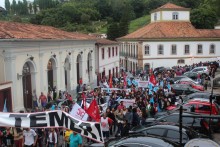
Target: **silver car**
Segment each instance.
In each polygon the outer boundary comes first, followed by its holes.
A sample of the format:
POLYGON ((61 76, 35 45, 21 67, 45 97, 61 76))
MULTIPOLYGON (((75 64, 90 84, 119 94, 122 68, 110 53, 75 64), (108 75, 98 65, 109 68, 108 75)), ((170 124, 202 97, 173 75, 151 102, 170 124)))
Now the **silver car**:
POLYGON ((196 72, 202 74, 200 75, 204 74, 209 75, 209 71, 208 67, 204 66, 200 67, 197 67, 191 70, 190 72, 196 72))

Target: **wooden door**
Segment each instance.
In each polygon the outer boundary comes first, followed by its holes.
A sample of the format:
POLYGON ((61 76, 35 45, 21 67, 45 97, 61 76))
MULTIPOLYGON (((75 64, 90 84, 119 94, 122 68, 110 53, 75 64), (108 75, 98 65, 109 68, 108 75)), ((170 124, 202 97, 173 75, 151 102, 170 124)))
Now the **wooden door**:
POLYGON ((27 108, 32 108, 32 90, 31 79, 31 75, 29 74, 27 75, 26 75, 22 78, 23 82, 23 90, 24 102, 24 106, 27 110, 27 108))
POLYGON ((53 70, 48 70, 48 89, 50 92, 53 88, 53 70))

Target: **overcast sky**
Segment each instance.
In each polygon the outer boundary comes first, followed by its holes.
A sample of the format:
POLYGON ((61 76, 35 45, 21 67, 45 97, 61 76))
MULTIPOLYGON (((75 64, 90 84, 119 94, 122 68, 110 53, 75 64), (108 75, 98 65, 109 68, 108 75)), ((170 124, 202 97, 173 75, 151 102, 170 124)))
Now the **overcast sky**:
MULTIPOLYGON (((5 8, 5 0, 0 0, 0 6, 5 8)), ((11 4, 13 0, 10 0, 11 4)), ((32 0, 26 0, 29 1, 34 1, 32 0)), ((19 0, 16 0, 18 3, 19 0)), ((20 1, 24 1, 22 0, 20 0, 20 1)))

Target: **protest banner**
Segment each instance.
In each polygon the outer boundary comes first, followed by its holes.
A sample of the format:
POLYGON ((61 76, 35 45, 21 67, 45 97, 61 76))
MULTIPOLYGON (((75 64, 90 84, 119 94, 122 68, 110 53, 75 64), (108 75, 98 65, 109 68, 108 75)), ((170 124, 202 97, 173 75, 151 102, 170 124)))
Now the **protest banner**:
POLYGON ((149 82, 147 81, 138 81, 138 87, 147 88, 148 88, 148 86, 149 82))
POLYGON ((86 121, 88 119, 88 115, 83 108, 82 108, 76 103, 75 103, 72 108, 71 113, 70 111, 70 115, 77 119, 86 121))
POLYGON ((130 106, 133 106, 134 102, 135 104, 135 99, 121 99, 119 100, 120 102, 123 101, 123 104, 126 108, 130 106))
POLYGON ((77 119, 73 117, 69 114, 60 110, 56 110, 58 111, 49 111, 33 113, 8 113, 0 112, 0 126, 3 127, 7 127, 36 128, 49 128, 53 127, 60 128, 66 128, 78 133, 85 137, 86 137, 101 143, 104 143, 101 127, 100 123, 94 122, 88 122, 77 119))

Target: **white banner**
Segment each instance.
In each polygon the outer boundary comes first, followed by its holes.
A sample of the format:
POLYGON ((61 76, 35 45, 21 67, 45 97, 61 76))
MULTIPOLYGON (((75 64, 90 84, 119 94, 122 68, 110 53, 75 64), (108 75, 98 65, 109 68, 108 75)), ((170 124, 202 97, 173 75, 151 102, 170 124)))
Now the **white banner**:
POLYGON ((135 99, 121 99, 118 101, 123 101, 123 105, 127 108, 130 106, 133 106, 134 102, 135 104, 135 99))
POLYGON ((49 128, 53 127, 62 128, 67 128, 82 135, 83 136, 89 138, 98 142, 100 142, 104 143, 101 127, 100 123, 94 122, 88 122, 77 119, 73 117, 69 114, 60 110, 56 110, 58 111, 50 111, 34 113, 6 113, 0 112, 0 126, 3 127, 7 127, 36 128, 49 128))
POLYGON ((71 113, 70 111, 70 115, 77 119, 78 119, 82 120, 87 121, 88 117, 88 115, 83 108, 82 108, 76 103, 75 103, 72 108, 71 113))
POLYGON ((138 81, 138 87, 147 88, 149 83, 148 81, 138 81))

